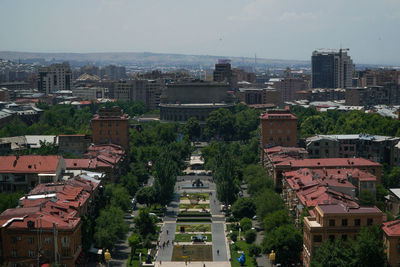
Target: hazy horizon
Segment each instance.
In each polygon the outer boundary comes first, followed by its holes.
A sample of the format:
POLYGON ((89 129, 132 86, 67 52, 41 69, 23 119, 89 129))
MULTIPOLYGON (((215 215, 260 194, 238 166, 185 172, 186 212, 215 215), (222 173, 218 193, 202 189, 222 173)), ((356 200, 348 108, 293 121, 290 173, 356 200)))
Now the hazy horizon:
POLYGON ((286 0, 225 0, 215 1, 205 0, 200 2, 171 0, 162 1, 158 0, 139 1, 133 0, 62 0, 58 1, 46 0, 37 1, 21 0, 0 0, 0 22, 3 26, 0 30, 0 34, 4 37, 0 44, 0 51, 30 52, 37 53, 81 53, 140 52, 229 57, 255 57, 269 59, 296 60, 310 60, 312 51, 319 48, 350 48, 349 53, 355 64, 375 64, 400 65, 400 55, 398 51, 400 22, 400 1, 392 0, 382 0, 350 1, 338 0, 334 2, 311 0, 290 1, 286 0))

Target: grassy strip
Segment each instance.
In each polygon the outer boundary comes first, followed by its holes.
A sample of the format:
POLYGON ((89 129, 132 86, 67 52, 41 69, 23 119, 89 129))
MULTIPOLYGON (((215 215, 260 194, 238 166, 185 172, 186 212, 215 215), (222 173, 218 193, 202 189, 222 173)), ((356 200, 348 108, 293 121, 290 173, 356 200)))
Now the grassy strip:
POLYGON ((209 217, 212 215, 208 212, 180 212, 179 214, 178 212, 178 217, 209 217))
POLYGON ((177 233, 180 232, 182 226, 183 227, 185 228, 185 232, 211 232, 211 224, 181 224, 176 226, 176 231, 177 233))
POLYGON ((195 198, 199 197, 201 199, 206 198, 204 199, 209 200, 209 194, 207 193, 185 193, 187 194, 182 194, 180 198, 182 200, 189 200, 191 198, 195 198))
POLYGON ((211 218, 177 218, 177 222, 186 222, 184 223, 188 222, 190 223, 203 222, 211 222, 211 218))
POLYGON ((147 256, 148 250, 145 248, 141 248, 143 249, 136 249, 135 254, 132 259, 132 262, 131 259, 132 255, 128 258, 127 265, 125 266, 130 267, 140 267, 139 258, 139 254, 142 253, 142 260, 143 262, 146 258, 146 254, 147 256))
POLYGON ((252 257, 249 256, 248 246, 250 246, 244 241, 240 241, 236 242, 234 243, 236 244, 230 245, 231 259, 231 266, 234 267, 246 266, 249 267, 256 267, 256 265, 254 265, 252 257), (242 251, 245 253, 246 261, 244 265, 240 265, 237 259, 235 258, 240 258, 241 254, 237 253, 237 251, 242 251))
MULTIPOLYGON (((196 236, 196 234, 176 234, 174 240, 176 242, 191 242, 192 240, 192 236, 196 236)), ((206 242, 212 242, 212 235, 210 234, 202 234, 202 235, 207 237, 206 242)))
POLYGON ((184 203, 179 205, 179 209, 204 209, 202 208, 206 209, 210 209, 210 205, 208 204, 194 204, 194 205, 187 203, 189 204, 184 203))

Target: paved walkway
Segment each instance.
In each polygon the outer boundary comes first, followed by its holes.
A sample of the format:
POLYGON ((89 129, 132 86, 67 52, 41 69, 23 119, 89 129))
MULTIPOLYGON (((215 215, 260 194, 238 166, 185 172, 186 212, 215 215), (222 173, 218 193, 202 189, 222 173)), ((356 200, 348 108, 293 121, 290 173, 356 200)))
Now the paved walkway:
POLYGON ((209 176, 180 176, 175 188, 177 193, 174 199, 167 208, 166 216, 164 219, 164 223, 160 237, 160 245, 170 240, 170 245, 163 248, 159 249, 156 259, 156 266, 185 266, 202 267, 206 266, 217 267, 217 266, 224 267, 230 266, 228 248, 225 235, 225 219, 224 215, 221 211, 221 205, 216 198, 216 190, 215 185, 211 180, 213 179, 209 176), (175 235, 176 225, 176 219, 179 208, 179 195, 184 192, 194 192, 211 193, 209 202, 210 204, 210 209, 212 216, 211 231, 213 240, 212 242, 213 262, 193 262, 185 264, 184 262, 171 262, 173 247, 171 242, 175 235), (203 189, 199 188, 187 189, 182 189, 182 185, 186 185, 197 178, 200 178, 208 188, 203 189))
POLYGON ((224 224, 222 223, 212 223, 212 235, 213 241, 212 243, 213 261, 228 261, 227 252, 225 238, 224 224), (216 252, 219 251, 219 253, 216 252))
POLYGON ((131 249, 129 246, 128 239, 129 237, 132 233, 134 226, 133 219, 125 219, 125 220, 129 226, 129 231, 125 239, 119 241, 115 246, 112 252, 111 251, 112 258, 110 262, 109 266, 118 266, 125 267, 127 264, 128 259, 131 251, 131 249))
POLYGON ((158 251, 157 260, 166 261, 170 261, 172 257, 173 248, 172 241, 174 239, 176 227, 176 223, 165 223, 163 226, 162 231, 160 235, 160 243, 159 243, 161 247, 158 251), (163 244, 165 241, 165 246, 163 249, 163 244), (167 244, 169 240, 169 245, 167 245, 167 244), (168 230, 168 235, 167 233, 168 230))
POLYGON ((163 262, 162 261, 161 266, 159 261, 158 260, 155 264, 156 267, 205 267, 231 267, 231 265, 229 261, 223 262, 193 262, 185 264, 185 262, 163 262))

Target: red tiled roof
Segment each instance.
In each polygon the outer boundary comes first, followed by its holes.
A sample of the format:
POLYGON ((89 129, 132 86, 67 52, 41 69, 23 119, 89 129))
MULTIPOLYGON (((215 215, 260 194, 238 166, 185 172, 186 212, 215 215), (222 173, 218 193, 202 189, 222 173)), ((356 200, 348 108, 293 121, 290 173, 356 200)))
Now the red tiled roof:
POLYGON ((124 149, 120 145, 108 144, 106 145, 92 145, 88 148, 88 152, 83 156, 86 158, 76 159, 65 159, 67 169, 90 169, 94 170, 100 167, 109 168, 114 168, 114 165, 118 163, 123 157, 125 153, 124 149))
POLYGON ((57 228, 62 229, 72 229, 76 227, 80 222, 80 218, 75 217, 75 212, 69 209, 64 209, 66 212, 60 209, 55 209, 53 205, 53 208, 49 207, 37 207, 21 208, 9 209, 3 212, 0 216, 0 227, 3 227, 15 229, 27 229, 27 221, 32 221, 35 228, 39 227, 39 218, 41 222, 40 227, 44 229, 53 229, 53 222, 57 224, 57 228))
POLYGON ((322 158, 318 159, 304 159, 290 160, 283 162, 277 164, 277 166, 285 166, 289 165, 292 167, 298 168, 317 167, 336 167, 336 166, 340 167, 355 166, 353 167, 362 166, 381 166, 380 164, 363 158, 322 158))
POLYGON ((359 207, 356 201, 351 198, 351 196, 341 193, 331 189, 329 189, 323 186, 314 186, 303 190, 299 190, 296 194, 303 205, 307 207, 314 207, 320 204, 342 204, 348 207, 359 207))
POLYGON ((394 220, 396 221, 384 222, 382 228, 382 229, 388 237, 389 236, 400 236, 400 220, 394 220))
POLYGON ((22 156, 0 156, 0 173, 55 173, 60 160, 62 156, 54 155, 47 156, 33 155, 24 155, 22 156))
POLYGON ((261 119, 289 119, 296 120, 297 118, 294 114, 288 113, 269 113, 267 112, 261 116, 261 119))

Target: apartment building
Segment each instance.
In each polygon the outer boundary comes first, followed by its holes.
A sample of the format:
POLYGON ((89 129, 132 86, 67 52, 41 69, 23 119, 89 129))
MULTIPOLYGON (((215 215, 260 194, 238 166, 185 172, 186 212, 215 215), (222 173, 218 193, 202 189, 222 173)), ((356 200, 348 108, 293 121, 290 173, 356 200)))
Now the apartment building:
POLYGON ((92 142, 92 139, 90 135, 80 134, 77 134, 73 135, 58 135, 59 152, 63 154, 66 153, 70 153, 78 155, 86 153, 88 148, 92 142))
POLYGON ((304 266, 310 266, 310 260, 319 246, 326 240, 334 241, 339 238, 345 240, 350 239, 354 239, 357 234, 360 230, 363 227, 375 224, 380 226, 384 219, 384 214, 376 207, 365 207, 346 205, 342 204, 318 204, 311 215, 304 218, 303 233, 303 262, 304 266))
POLYGON ((268 161, 268 167, 267 171, 273 178, 275 187, 279 189, 282 188, 282 184, 283 174, 288 171, 293 171, 305 168, 314 169, 351 169, 357 169, 368 172, 376 176, 377 183, 381 183, 382 171, 382 165, 378 163, 362 158, 353 158, 349 159, 343 158, 332 158, 310 159, 293 159, 289 157, 283 158, 280 156, 276 157, 272 156, 268 161))
POLYGON ((397 165, 400 158, 396 152, 396 146, 399 142, 400 138, 396 137, 364 134, 349 134, 347 135, 318 135, 310 137, 305 140, 307 150, 310 158, 331 158, 340 157, 345 158, 362 157, 383 164, 385 163, 391 166, 397 165))
POLYGON ((23 155, 21 156, 18 155, 14 156, 0 156, 0 192, 13 192, 20 191, 25 192, 33 188, 37 185, 42 183, 55 182, 60 180, 66 168, 65 162, 62 156, 54 155, 47 156, 33 155, 23 155))
POLYGON ((352 86, 352 78, 354 67, 351 57, 344 50, 343 48, 338 51, 314 51, 311 58, 312 72, 312 88, 347 88, 352 86))
POLYGON ((297 144, 297 117, 291 113, 287 107, 286 109, 282 110, 278 109, 274 110, 268 110, 260 117, 261 123, 261 145, 262 149, 274 146, 280 146, 295 147, 297 144))
POLYGON ((128 124, 130 118, 128 114, 124 114, 122 108, 115 106, 109 109, 104 107, 99 110, 98 113, 94 115, 91 121, 92 134, 93 144, 115 144, 120 145, 126 150, 124 151, 129 151, 129 129, 128 124))
POLYGON ((38 69, 38 90, 48 95, 50 93, 54 91, 67 90, 71 90, 72 86, 72 72, 69 64, 65 62, 61 64, 53 64, 48 67, 43 67, 38 69))
POLYGON ((396 221, 385 222, 382 227, 383 233, 383 242, 385 246, 385 249, 389 265, 394 267, 395 266, 400 266, 400 220, 394 220, 396 221))

